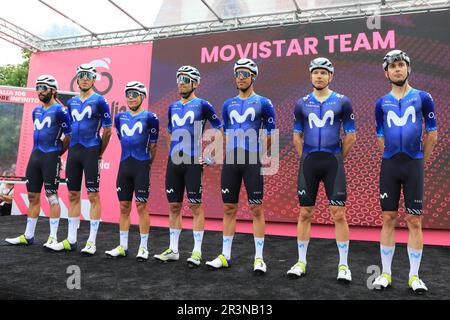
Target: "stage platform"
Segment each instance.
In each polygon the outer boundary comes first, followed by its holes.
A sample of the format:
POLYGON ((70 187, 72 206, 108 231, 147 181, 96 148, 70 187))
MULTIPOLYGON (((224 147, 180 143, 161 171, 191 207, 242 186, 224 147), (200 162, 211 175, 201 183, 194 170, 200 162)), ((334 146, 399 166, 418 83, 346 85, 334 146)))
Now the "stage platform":
MULTIPOLYGON (((383 292, 375 292, 367 289, 367 279, 373 275, 366 272, 370 265, 381 265, 378 242, 360 241, 350 241, 349 262, 354 281, 349 285, 344 285, 336 281, 338 254, 335 240, 312 238, 308 250, 308 274, 303 278, 294 281, 286 276, 286 272, 297 260, 296 238, 283 236, 266 236, 264 254, 268 269, 267 275, 255 276, 253 272, 254 242, 251 234, 237 233, 233 242, 232 265, 230 269, 210 271, 203 263, 197 270, 188 268, 186 261, 193 246, 192 230, 183 230, 180 237, 180 260, 176 262, 161 263, 152 258, 143 264, 135 260, 139 242, 138 226, 131 226, 129 238, 130 255, 126 258, 108 259, 103 253, 119 244, 118 224, 101 223, 97 241, 97 254, 91 258, 80 255, 80 248, 75 252, 52 253, 43 250, 42 245, 47 239, 49 228, 47 218, 40 218, 37 226, 35 244, 19 247, 7 245, 3 238, 17 236, 25 230, 26 216, 0 217, 0 299, 98 299, 207 300, 211 299, 238 300, 301 300, 360 299, 375 300, 420 299, 450 299, 450 289, 447 284, 450 271, 450 247, 431 245, 425 246, 420 275, 430 290, 425 296, 414 296, 407 287, 409 263, 405 244, 397 244, 393 265, 393 288, 383 292), (66 273, 75 267, 80 269, 81 289, 68 289, 67 282, 72 273, 66 273)), ((203 261, 212 259, 220 253, 222 244, 222 233, 217 231, 206 231, 203 243, 203 261)), ((154 227, 150 231, 149 249, 151 256, 166 249, 169 243, 168 228, 154 227)), ((89 233, 89 221, 82 221, 78 234, 79 246, 84 245, 89 233)), ((61 220, 58 236, 61 240, 67 233, 67 220, 61 220)))

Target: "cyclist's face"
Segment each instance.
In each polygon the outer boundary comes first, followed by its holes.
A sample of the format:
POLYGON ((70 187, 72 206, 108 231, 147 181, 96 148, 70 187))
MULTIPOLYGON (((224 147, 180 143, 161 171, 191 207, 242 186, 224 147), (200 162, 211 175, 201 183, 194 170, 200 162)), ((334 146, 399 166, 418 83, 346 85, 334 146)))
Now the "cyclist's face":
POLYGON ((235 72, 235 77, 236 85, 238 89, 245 89, 249 87, 252 83, 252 77, 254 77, 255 76, 251 73, 250 73, 248 69, 242 68, 238 68, 235 72), (244 76, 248 74, 249 76, 246 77, 244 76), (239 72, 242 71, 244 72, 239 72))
POLYGON ((140 106, 141 105, 144 98, 143 97, 139 92, 135 91, 128 91, 126 96, 127 100, 127 104, 130 109, 135 109, 135 108, 140 106))
POLYGON ((324 69, 314 69, 311 73, 311 81, 314 87, 322 89, 329 85, 332 79, 333 75, 328 70, 324 69))
POLYGON ((78 82, 80 89, 85 90, 90 89, 94 84, 95 83, 95 79, 91 79, 91 80, 86 76, 82 77, 79 77, 78 82))
POLYGON ((177 84, 178 90, 180 94, 187 93, 198 87, 198 83, 194 81, 190 78, 185 75, 181 74, 177 81, 177 84))
POLYGON ((386 72, 385 73, 387 78, 394 82, 402 81, 405 80, 408 74, 408 66, 406 62, 401 60, 399 61, 395 61, 389 65, 386 72))
POLYGON ((49 101, 50 100, 54 93, 53 89, 52 89, 47 86, 44 86, 40 85, 42 86, 37 86, 37 91, 39 100, 43 102, 45 101, 49 101), (46 90, 43 89, 46 88, 46 90))

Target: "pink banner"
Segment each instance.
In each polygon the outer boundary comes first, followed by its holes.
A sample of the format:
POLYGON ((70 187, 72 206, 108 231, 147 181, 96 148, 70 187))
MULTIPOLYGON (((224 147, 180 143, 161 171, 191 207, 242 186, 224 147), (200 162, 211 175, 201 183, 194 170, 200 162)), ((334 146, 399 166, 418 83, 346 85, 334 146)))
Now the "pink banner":
MULTIPOLYGON (((28 82, 28 87, 34 87, 36 78, 42 74, 52 74, 58 81, 60 91, 78 91, 75 79, 76 67, 83 63, 90 63, 95 66, 99 74, 95 86, 95 90, 106 97, 111 109, 111 116, 126 109, 125 105, 124 88, 127 82, 134 80, 142 81, 149 89, 152 47, 152 43, 145 44, 73 50, 53 52, 42 52, 33 54, 30 63, 28 82)), ((121 151, 119 140, 114 132, 110 142, 103 156, 101 167, 100 185, 102 206, 102 221, 117 222, 119 217, 119 209, 115 186, 121 151)), ((26 166, 32 149, 33 127, 31 116, 35 104, 25 104, 23 116, 16 175, 25 176, 26 166)), ((28 204, 25 186, 17 186, 15 197, 15 202, 18 210, 22 213, 26 213, 28 204)), ((68 197, 66 185, 60 185, 59 194, 62 211, 60 216, 67 217, 68 197)), ((82 199, 82 218, 89 219, 89 202, 83 186, 82 199)), ((41 214, 47 215, 49 207, 47 200, 41 196, 42 210, 41 214)), ((133 214, 132 223, 137 223, 137 217, 133 214)), ((67 153, 63 158, 63 170, 65 166, 67 153)), ((61 177, 65 177, 64 171, 61 177)))

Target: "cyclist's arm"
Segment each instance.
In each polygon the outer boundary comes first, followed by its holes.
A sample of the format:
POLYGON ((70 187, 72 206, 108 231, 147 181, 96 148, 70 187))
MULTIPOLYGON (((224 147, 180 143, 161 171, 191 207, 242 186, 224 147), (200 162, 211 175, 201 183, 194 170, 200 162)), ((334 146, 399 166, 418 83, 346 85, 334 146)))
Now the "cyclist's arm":
POLYGON ((149 149, 151 158, 150 159, 150 164, 152 164, 156 156, 157 148, 157 143, 159 132, 159 120, 155 113, 148 118, 148 122, 150 130, 150 140, 149 149))
POLYGON ((434 101, 432 97, 429 93, 425 92, 421 92, 420 94, 422 102, 422 108, 423 116, 425 120, 425 133, 423 137, 424 162, 428 161, 437 142, 438 137, 437 130, 437 126, 434 101))
POLYGON ((100 154, 100 158, 101 158, 109 143, 112 133, 111 127, 107 127, 109 128, 103 128, 102 139, 100 154))
POLYGON ((438 138, 438 136, 437 131, 431 131, 425 133, 423 141, 424 158, 424 162, 428 161, 437 142, 438 138))
POLYGON ((65 153, 67 151, 70 144, 71 137, 70 135, 66 135, 66 137, 65 135, 62 141, 62 148, 61 155, 65 153))
POLYGON ((343 127, 345 135, 343 142, 342 155, 344 160, 348 155, 352 147, 356 141, 356 132, 355 119, 352 107, 352 103, 348 97, 344 97, 342 107, 343 115, 342 120, 343 118, 343 127))
POLYGON ((379 98, 377 102, 375 108, 376 131, 377 135, 377 143, 379 148, 382 153, 384 152, 385 143, 384 138, 383 117, 382 102, 382 98, 379 98))
POLYGON ((294 132, 293 135, 293 141, 296 151, 301 159, 303 146, 304 141, 303 136, 304 138, 303 132, 294 132))
POLYGON ((344 136, 342 152, 343 159, 345 159, 349 153, 353 145, 356 141, 356 134, 354 133, 349 133, 344 136))

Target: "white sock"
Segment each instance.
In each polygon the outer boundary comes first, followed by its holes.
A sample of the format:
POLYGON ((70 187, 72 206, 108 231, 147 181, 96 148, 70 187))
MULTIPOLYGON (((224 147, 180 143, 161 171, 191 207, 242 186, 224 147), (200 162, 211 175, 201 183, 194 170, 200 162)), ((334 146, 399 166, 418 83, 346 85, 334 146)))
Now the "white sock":
POLYGON ((30 239, 34 237, 35 231, 36 226, 38 218, 28 218, 27 221, 26 229, 24 234, 26 239, 30 239))
POLYGON ((380 251, 382 262, 382 272, 390 275, 392 274, 391 269, 392 262, 395 250, 395 246, 390 247, 388 246, 380 245, 380 251))
POLYGON ((145 248, 147 251, 148 247, 148 240, 149 234, 140 234, 140 240, 141 238, 140 244, 140 248, 145 248))
POLYGON ((120 246, 124 248, 124 250, 127 250, 128 248, 128 231, 120 231, 120 246))
POLYGON ((255 259, 259 258, 262 259, 263 259, 263 252, 264 242, 264 238, 265 237, 261 238, 254 237, 255 249, 255 259))
POLYGON ((339 253, 339 266, 343 265, 348 267, 348 261, 349 241, 340 242, 336 241, 338 247, 339 253))
POLYGON ((49 219, 50 229, 50 237, 57 239, 57 234, 59 223, 60 218, 51 218, 49 219))
POLYGON ((202 240, 203 240, 204 232, 205 231, 193 231, 194 243, 194 247, 193 251, 201 252, 202 240))
POLYGON ((89 242, 96 243, 96 238, 99 226, 100 220, 91 220, 90 223, 90 234, 88 240, 89 242))
POLYGON ((182 229, 174 229, 170 228, 170 248, 174 253, 178 253, 178 251, 179 237, 182 229))
POLYGON ((69 243, 73 244, 77 242, 77 234, 78 226, 80 222, 80 217, 69 217, 68 220, 68 239, 69 243))
POLYGON ((227 260, 231 259, 231 251, 232 243, 234 236, 223 236, 223 247, 222 254, 224 255, 227 260))
POLYGON ((299 259, 298 257, 298 262, 301 262, 305 264, 306 266, 307 262, 306 258, 308 245, 309 244, 309 240, 304 241, 298 240, 297 241, 298 251, 299 259))
POLYGON ((408 246, 407 248, 409 259, 410 264, 410 268, 409 277, 414 276, 418 276, 419 272, 420 263, 421 263, 422 254, 423 250, 417 250, 413 249, 408 246))

